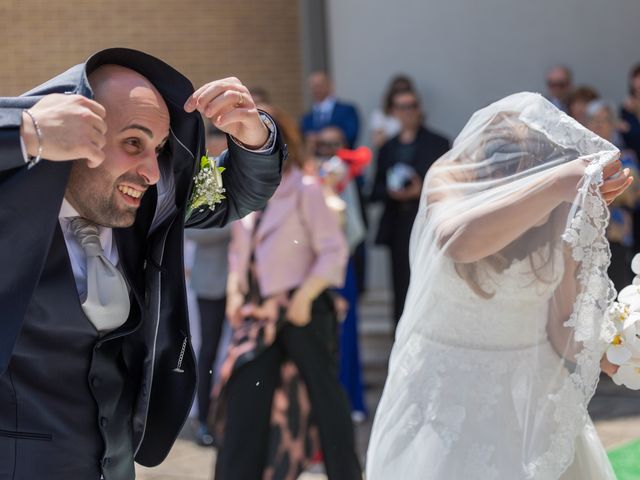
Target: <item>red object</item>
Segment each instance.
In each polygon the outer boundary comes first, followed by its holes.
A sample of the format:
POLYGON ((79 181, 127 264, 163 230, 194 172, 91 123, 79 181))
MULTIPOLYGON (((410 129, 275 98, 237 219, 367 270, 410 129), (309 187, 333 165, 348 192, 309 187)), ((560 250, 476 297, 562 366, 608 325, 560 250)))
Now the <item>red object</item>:
POLYGON ((311 460, 311 464, 317 464, 324 463, 324 456, 322 450, 318 449, 313 456, 311 460))
POLYGON ((372 151, 364 145, 353 150, 347 149, 339 149, 336 153, 337 156, 349 166, 349 178, 353 178, 359 176, 370 163, 372 159, 372 151))

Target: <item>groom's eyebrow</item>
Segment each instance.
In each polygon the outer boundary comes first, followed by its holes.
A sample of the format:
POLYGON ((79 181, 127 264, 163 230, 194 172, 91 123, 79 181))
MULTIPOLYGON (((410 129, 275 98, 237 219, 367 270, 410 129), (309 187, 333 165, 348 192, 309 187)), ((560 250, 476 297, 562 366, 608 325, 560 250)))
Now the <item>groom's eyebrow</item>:
POLYGON ((136 129, 141 131, 145 133, 149 138, 153 139, 153 132, 148 128, 144 126, 137 124, 132 124, 123 128, 120 132, 121 133, 127 130, 132 129, 136 129))

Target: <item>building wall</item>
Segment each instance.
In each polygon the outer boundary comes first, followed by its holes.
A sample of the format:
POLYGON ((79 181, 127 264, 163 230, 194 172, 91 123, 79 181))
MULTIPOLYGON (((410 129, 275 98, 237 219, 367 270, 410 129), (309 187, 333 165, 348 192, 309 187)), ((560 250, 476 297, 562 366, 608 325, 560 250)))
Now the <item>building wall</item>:
POLYGON ((1 27, 0 32, 0 57, 4 65, 0 69, 0 96, 16 95, 27 90, 75 64, 80 63, 96 50, 118 46, 143 50, 164 60, 186 75, 197 87, 209 81, 229 76, 238 76, 247 86, 260 85, 270 91, 274 101, 297 116, 302 110, 302 59, 299 45, 300 29, 298 0, 245 0, 239 1, 205 0, 83 0, 76 1, 54 0, 3 0, 0 4, 1 27))

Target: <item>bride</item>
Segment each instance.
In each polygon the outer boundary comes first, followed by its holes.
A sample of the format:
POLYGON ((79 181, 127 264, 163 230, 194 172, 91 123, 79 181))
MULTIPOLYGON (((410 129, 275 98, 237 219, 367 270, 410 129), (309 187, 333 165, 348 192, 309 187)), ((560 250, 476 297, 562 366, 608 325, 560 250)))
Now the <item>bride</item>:
POLYGON ((609 213, 605 206, 632 183, 628 170, 621 171, 617 148, 587 130, 537 94, 519 92, 476 112, 457 138, 451 150, 429 170, 411 240, 411 284, 390 361, 389 374, 374 423, 367 458, 367 480, 519 480, 595 480, 616 479, 586 409, 597 383, 608 326, 604 313, 614 293, 606 273, 610 255, 604 235, 609 213))

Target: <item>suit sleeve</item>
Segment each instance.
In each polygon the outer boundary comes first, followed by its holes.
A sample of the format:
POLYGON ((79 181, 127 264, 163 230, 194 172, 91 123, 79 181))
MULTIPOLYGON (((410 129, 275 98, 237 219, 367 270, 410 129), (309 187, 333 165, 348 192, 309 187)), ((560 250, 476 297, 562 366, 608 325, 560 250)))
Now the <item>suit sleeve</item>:
POLYGON ((21 146, 20 135, 20 128, 22 120, 22 108, 10 108, 0 107, 0 171, 4 171, 25 166, 26 166, 21 146))
POLYGON ((269 152, 261 153, 249 151, 239 146, 230 137, 228 141, 229 149, 218 158, 218 164, 226 169, 222 175, 225 199, 220 204, 216 205, 213 212, 209 210, 201 213, 196 213, 189 218, 185 226, 189 228, 205 228, 222 226, 232 221, 243 217, 253 211, 262 210, 279 185, 281 178, 281 168, 287 154, 287 150, 278 131, 273 148, 269 152))
POLYGON ((303 135, 305 135, 311 131, 312 129, 312 113, 307 113, 301 117, 300 124, 300 129, 303 135))

